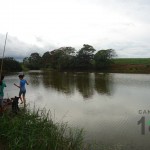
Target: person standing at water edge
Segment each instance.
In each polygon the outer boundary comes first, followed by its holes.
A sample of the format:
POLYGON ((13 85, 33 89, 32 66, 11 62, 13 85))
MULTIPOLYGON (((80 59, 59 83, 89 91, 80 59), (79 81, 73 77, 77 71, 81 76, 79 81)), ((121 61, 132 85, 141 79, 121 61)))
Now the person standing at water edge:
POLYGON ((4 81, 3 82, 4 76, 2 74, 0 81, 0 109, 4 108, 3 107, 3 103, 4 91, 4 87, 6 87, 6 85, 4 81))
POLYGON ((25 97, 26 91, 25 84, 29 85, 29 84, 24 78, 24 74, 22 73, 20 74, 18 75, 20 76, 18 76, 20 80, 20 85, 18 86, 18 85, 14 83, 14 85, 18 87, 19 88, 20 88, 19 95, 21 102, 22 105, 23 101, 25 106, 25 97))

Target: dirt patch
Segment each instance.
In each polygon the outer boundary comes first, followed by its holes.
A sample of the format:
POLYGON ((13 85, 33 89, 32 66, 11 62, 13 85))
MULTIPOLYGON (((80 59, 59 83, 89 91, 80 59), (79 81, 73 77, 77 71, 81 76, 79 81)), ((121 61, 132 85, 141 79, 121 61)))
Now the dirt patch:
POLYGON ((110 71, 111 72, 113 72, 116 73, 114 72, 119 73, 150 73, 150 65, 142 65, 128 64, 113 64, 112 66, 111 64, 110 71))

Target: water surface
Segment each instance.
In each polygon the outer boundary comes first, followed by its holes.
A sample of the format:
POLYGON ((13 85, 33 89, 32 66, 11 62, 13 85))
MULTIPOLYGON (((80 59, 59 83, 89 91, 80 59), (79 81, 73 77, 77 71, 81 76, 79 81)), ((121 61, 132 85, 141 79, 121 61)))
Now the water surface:
MULTIPOLYGON (((75 73, 59 72, 51 72, 33 71, 28 73, 27 73, 25 77, 30 84, 27 88, 26 98, 30 105, 35 105, 41 108, 45 107, 51 110, 53 117, 55 121, 64 122, 68 122, 69 125, 75 127, 84 128, 85 132, 86 141, 91 142, 95 142, 102 146, 102 144, 120 149, 131 150, 150 150, 150 141, 149 143, 150 136, 149 127, 150 113, 145 113, 145 109, 146 111, 150 110, 150 74, 115 74, 93 73, 73 72, 75 73), (145 118, 145 133, 143 136, 141 133, 141 123, 139 126, 137 123, 143 115, 145 118)), ((19 89, 12 84, 17 82, 19 85, 19 80, 16 74, 8 76, 5 79, 7 86, 5 93, 5 97, 12 97, 19 94, 19 89)))

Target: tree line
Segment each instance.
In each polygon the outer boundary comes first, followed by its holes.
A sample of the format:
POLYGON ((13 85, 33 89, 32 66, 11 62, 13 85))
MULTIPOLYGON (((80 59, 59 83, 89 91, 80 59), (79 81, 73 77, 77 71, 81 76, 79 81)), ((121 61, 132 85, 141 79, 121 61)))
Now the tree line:
MULTIPOLYGON (((22 69, 22 67, 20 63, 12 57, 5 57, 3 60, 3 66, 2 67, 4 72, 12 72, 21 71, 22 69)), ((0 57, 0 65, 2 63, 2 59, 0 57)))
POLYGON ((49 51, 45 52, 41 57, 38 52, 32 53, 29 57, 25 57, 23 60, 23 65, 28 68, 32 70, 33 69, 49 68, 53 69, 62 70, 75 69, 79 70, 96 69, 105 69, 109 67, 113 62, 113 60, 112 58, 116 56, 116 54, 115 50, 111 49, 102 50, 96 51, 97 50, 93 48, 93 46, 86 44, 84 44, 82 48, 80 50, 76 51, 76 49, 72 47, 63 47, 49 51))

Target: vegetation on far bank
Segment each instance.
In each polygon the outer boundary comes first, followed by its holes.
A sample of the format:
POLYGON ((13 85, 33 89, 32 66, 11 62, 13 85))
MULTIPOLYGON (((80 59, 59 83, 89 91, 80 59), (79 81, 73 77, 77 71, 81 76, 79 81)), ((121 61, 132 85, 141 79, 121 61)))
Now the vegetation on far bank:
MULTIPOLYGON (((3 72, 15 72, 23 70, 22 69, 22 68, 21 64, 12 57, 5 57, 3 60, 3 72)), ((0 65, 2 61, 2 60, 0 57, 0 65)))
POLYGON ((119 64, 130 65, 128 64, 133 65, 150 65, 150 58, 115 58, 117 59, 113 59, 114 64, 119 64))
POLYGON ((71 47, 63 47, 50 51, 45 52, 42 56, 38 55, 40 54, 36 52, 31 54, 30 56, 23 59, 23 64, 26 68, 33 69, 41 69, 41 68, 61 70, 84 70, 99 69, 108 68, 113 62, 112 63, 112 58, 116 56, 115 50, 111 49, 102 50, 96 51, 97 50, 93 48, 93 46, 86 44, 84 44, 82 48, 80 50, 76 51, 75 48, 71 47))
POLYGON ((0 148, 12 150, 24 150, 28 149, 29 150, 33 149, 40 150, 81 150, 86 149, 83 140, 83 130, 77 129, 72 129, 67 126, 67 124, 63 123, 54 123, 50 116, 52 115, 48 113, 43 109, 42 111, 36 111, 30 112, 32 111, 21 112, 20 111, 18 115, 13 115, 13 116, 8 113, 4 113, 0 118, 0 148))
POLYGON ((150 58, 116 58, 117 55, 114 49, 109 49, 96 50, 93 46, 86 44, 84 44, 82 48, 77 51, 75 48, 71 47, 63 47, 50 51, 45 52, 41 57, 37 52, 31 54, 30 56, 23 59, 23 66, 32 70, 33 69, 49 69, 62 70, 85 71, 89 70, 90 71, 115 72, 113 73, 150 73, 150 58))
POLYGON ((111 65, 109 72, 120 73, 150 73, 150 58, 116 58, 118 59, 113 59, 114 64, 111 65))
POLYGON ((106 72, 127 73, 150 73, 150 58, 116 58, 117 55, 114 49, 108 49, 96 50, 93 46, 86 44, 84 44, 82 48, 77 51, 75 48, 71 47, 63 47, 49 51, 45 52, 41 57, 40 54, 36 52, 32 53, 29 57, 25 57, 21 63, 15 60, 14 58, 10 57, 4 58, 3 70, 9 72, 13 72, 24 70, 24 71, 33 70, 37 70, 41 69, 46 70, 51 70, 74 71, 99 71, 106 72))

